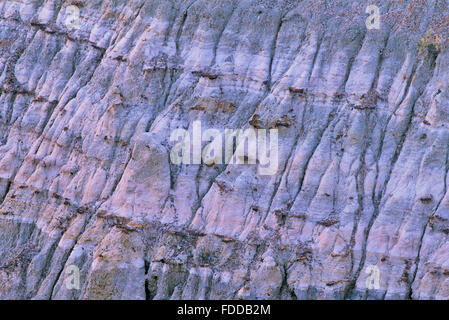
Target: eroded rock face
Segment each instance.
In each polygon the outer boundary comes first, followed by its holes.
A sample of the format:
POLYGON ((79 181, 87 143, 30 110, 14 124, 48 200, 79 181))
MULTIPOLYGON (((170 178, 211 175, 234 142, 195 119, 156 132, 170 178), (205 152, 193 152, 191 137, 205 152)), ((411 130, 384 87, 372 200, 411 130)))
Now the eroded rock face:
POLYGON ((374 1, 381 11, 380 29, 366 29, 366 1, 163 0, 67 1, 48 0, 0 1, 0 299, 358 299, 408 299, 449 298, 449 195, 447 188, 449 133, 449 58, 446 41, 449 29, 448 2, 440 0, 374 1), (279 167, 275 175, 260 175, 253 165, 175 165, 170 162, 171 132, 178 128, 191 129, 193 121, 200 119, 204 128, 279 128, 279 167), (67 284, 74 266, 80 270, 79 289, 67 284), (67 15, 76 13, 71 5, 80 9, 79 24, 67 15))

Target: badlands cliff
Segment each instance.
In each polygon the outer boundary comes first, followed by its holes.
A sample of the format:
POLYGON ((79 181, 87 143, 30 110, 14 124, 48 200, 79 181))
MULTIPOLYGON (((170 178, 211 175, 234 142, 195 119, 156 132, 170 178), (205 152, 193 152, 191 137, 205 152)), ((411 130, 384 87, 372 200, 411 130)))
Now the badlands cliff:
POLYGON ((441 0, 312 1, 308 0, 0 0, 0 299, 449 299, 449 195, 448 191, 449 113, 449 57, 447 46, 449 27, 449 1, 441 0), (279 165, 275 175, 259 175, 255 164, 172 164, 170 133, 179 128, 190 130, 197 119, 204 128, 277 128, 279 135, 279 165), (378 6, 380 14, 379 28, 367 28, 368 5, 378 6))

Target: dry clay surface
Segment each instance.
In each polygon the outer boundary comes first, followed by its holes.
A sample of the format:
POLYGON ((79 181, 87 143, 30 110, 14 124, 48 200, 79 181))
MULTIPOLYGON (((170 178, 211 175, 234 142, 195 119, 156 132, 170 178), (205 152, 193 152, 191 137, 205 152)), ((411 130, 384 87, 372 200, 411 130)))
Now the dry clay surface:
POLYGON ((449 141, 449 58, 446 41, 449 31, 448 0, 341 1, 279 0, 94 0, 72 1, 44 0, 0 0, 0 299, 449 299, 449 196, 447 184, 449 141), (201 120, 203 128, 277 128, 279 132, 279 163, 276 175, 259 175, 255 165, 175 165, 170 162, 170 133, 177 128, 191 129, 194 120, 201 120), (380 8, 380 29, 367 29, 365 8, 372 3, 380 8), (66 25, 67 8, 72 5, 80 9, 79 30, 66 25), (67 271, 74 266, 80 270, 79 290, 66 286, 67 271), (379 283, 373 288, 367 284, 373 270, 379 270, 379 283))

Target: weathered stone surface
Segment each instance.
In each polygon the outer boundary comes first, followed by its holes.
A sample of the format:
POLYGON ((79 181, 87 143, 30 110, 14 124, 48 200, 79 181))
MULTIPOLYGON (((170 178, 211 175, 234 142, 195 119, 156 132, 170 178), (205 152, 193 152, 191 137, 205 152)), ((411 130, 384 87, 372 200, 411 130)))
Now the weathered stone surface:
POLYGON ((153 0, 113 1, 1 0, 0 5, 0 299, 255 299, 449 299, 449 195, 447 188, 449 140, 449 58, 446 40, 449 32, 448 1, 439 0, 373 1, 382 12, 380 30, 365 28, 367 1, 257 0, 153 0), (259 176, 255 165, 174 165, 170 163, 170 133, 176 128, 192 128, 193 120, 201 120, 204 128, 279 127, 279 171, 273 176, 259 176), (67 25, 68 5, 76 5, 81 11, 79 31, 67 25), (70 289, 66 283, 71 265, 80 269, 80 289, 70 289), (366 286, 372 265, 379 269, 379 287, 372 289, 366 286))

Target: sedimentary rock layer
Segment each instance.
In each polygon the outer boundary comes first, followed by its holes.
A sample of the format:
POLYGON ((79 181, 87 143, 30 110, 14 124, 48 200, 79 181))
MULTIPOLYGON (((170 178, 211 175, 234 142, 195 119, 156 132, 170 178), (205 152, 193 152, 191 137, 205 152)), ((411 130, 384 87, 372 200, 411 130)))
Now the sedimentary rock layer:
POLYGON ((71 1, 44 0, 0 1, 0 299, 220 299, 408 299, 449 298, 449 195, 447 188, 449 137, 449 58, 446 41, 449 31, 448 0, 354 1, 265 0, 93 0, 71 1), (193 121, 200 120, 204 128, 277 128, 279 132, 279 165, 276 175, 259 175, 255 165, 174 165, 170 160, 170 133, 177 128, 191 129, 193 121), (368 29, 366 7, 371 4, 380 7, 380 29, 368 29), (65 284, 71 265, 80 269, 80 289, 74 289, 65 284), (79 29, 67 23, 69 5, 80 9, 79 29), (374 267, 379 271, 379 286, 371 288, 368 281, 374 267))

